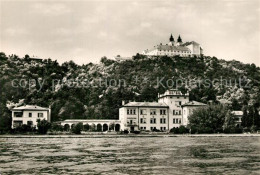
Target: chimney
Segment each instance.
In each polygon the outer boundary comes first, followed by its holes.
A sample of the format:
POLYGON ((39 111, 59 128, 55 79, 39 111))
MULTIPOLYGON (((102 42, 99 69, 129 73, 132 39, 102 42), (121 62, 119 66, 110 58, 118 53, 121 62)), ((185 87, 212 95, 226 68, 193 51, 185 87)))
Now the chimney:
POLYGON ((122 104, 124 107, 125 103, 125 100, 122 100, 122 104))

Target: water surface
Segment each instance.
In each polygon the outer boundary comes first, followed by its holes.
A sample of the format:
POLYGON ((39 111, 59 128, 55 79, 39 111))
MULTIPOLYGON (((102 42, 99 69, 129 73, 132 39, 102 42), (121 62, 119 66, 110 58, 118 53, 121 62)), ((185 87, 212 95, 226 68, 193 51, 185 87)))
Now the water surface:
POLYGON ((18 138, 0 138, 0 172, 3 174, 196 174, 260 174, 260 137, 162 137, 107 137, 105 136, 100 138, 18 138))

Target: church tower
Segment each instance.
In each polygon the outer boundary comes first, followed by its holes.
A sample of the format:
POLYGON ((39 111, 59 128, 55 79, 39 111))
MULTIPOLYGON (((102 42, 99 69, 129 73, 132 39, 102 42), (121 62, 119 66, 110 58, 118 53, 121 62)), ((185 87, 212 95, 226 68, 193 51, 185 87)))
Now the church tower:
POLYGON ((174 46, 174 39, 172 35, 172 33, 169 39, 170 43, 169 41, 169 45, 174 46))
POLYGON ((180 36, 180 34, 177 40, 177 44, 178 46, 182 44, 182 40, 180 36))

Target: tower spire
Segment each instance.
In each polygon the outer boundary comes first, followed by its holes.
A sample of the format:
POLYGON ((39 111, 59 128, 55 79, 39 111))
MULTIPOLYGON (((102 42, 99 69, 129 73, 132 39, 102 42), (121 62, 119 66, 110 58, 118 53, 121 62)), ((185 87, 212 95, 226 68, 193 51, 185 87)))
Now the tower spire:
POLYGON ((170 42, 174 42, 174 39, 171 33, 170 39, 169 37, 170 42))
POLYGON ((182 42, 182 38, 181 40, 180 34, 177 40, 177 42, 183 43, 182 42))

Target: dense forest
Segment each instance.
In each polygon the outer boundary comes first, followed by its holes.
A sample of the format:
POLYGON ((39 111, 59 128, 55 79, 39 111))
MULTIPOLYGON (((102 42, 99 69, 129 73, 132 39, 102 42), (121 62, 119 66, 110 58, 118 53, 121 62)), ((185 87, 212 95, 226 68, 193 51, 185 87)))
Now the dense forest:
POLYGON ((253 64, 244 64, 235 60, 227 61, 208 56, 194 57, 147 57, 142 55, 136 54, 133 59, 120 62, 102 57, 99 64, 95 64, 91 63, 82 65, 78 65, 71 61, 60 64, 55 60, 48 59, 44 60, 38 60, 25 55, 22 59, 15 55, 8 56, 4 53, 0 53, 0 85, 1 90, 0 109, 0 130, 7 130, 10 128, 11 116, 10 109, 15 106, 30 104, 46 107, 51 106, 51 121, 58 121, 68 119, 117 119, 122 100, 131 101, 156 101, 158 93, 162 93, 168 89, 176 88, 182 91, 189 91, 190 99, 206 103, 225 103, 230 105, 232 110, 255 111, 259 111, 260 95, 260 68, 253 64))

